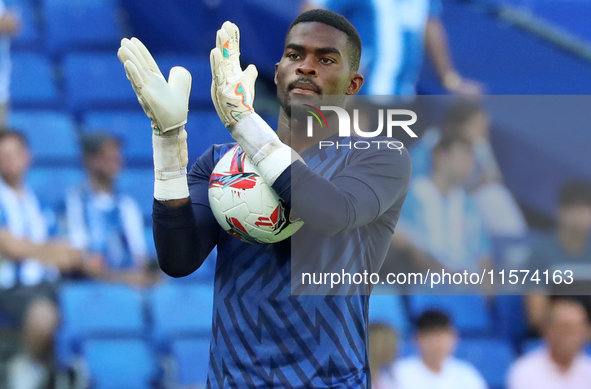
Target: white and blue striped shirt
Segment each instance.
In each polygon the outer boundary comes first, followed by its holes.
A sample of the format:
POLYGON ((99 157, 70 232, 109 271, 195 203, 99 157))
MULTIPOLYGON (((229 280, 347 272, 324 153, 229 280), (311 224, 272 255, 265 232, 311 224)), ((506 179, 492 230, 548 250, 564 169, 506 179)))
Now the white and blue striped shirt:
POLYGON ((424 33, 427 22, 430 17, 438 17, 441 12, 442 6, 440 0, 310 0, 310 5, 331 10, 344 16, 355 26, 361 38, 363 46, 360 71, 365 76, 365 83, 359 94, 372 95, 414 95, 422 65, 424 53, 424 33))
POLYGON ((129 196, 117 193, 111 194, 94 192, 88 183, 78 188, 73 189, 67 194, 63 208, 62 227, 65 231, 71 244, 76 248, 85 250, 102 255, 107 262, 105 265, 109 268, 115 270, 121 270, 142 267, 147 257, 147 246, 144 233, 144 223, 140 209, 136 201, 129 196))
MULTIPOLYGON (((0 179, 0 229, 6 229, 14 236, 21 239, 26 239, 39 244, 46 242, 48 235, 48 226, 40 207, 38 199, 30 189, 26 187, 19 194, 0 179)), ((30 258, 23 261, 16 261, 4 257, 0 263, 0 288, 8 288, 18 284, 27 286, 39 284, 43 281, 54 281, 59 275, 59 271, 53 266, 43 264, 34 258, 30 258)))
POLYGON ((450 271, 478 271, 481 259, 490 255, 490 242, 489 237, 485 230, 482 216, 474 199, 460 187, 452 189, 449 194, 443 195, 436 187, 430 177, 423 177, 413 179, 401 213, 396 232, 409 238, 415 246, 426 252, 436 261, 450 271))

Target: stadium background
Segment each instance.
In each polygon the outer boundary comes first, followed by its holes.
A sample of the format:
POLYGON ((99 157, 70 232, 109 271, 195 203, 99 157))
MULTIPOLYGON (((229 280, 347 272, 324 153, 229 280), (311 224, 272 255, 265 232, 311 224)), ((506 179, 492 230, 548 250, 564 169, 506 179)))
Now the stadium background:
MULTIPOLYGON (((115 54, 121 37, 139 36, 153 52, 164 74, 174 65, 186 66, 194 74, 188 129, 191 161, 212 143, 231 140, 219 121, 210 100, 209 51, 214 43, 215 32, 224 20, 232 20, 241 28, 243 63, 256 63, 260 74, 257 86, 257 110, 273 123, 277 112, 272 81, 274 65, 281 55, 284 33, 298 11, 298 1, 248 0, 198 0, 157 2, 140 0, 9 0, 6 4, 19 12, 22 24, 20 33, 13 41, 10 125, 26 132, 36 161, 28 181, 46 207, 62 197, 66 188, 82 180, 78 135, 107 128, 124 139, 126 167, 120 181, 121 189, 139 200, 145 219, 150 226, 153 177, 149 126, 115 54)), ((58 360, 65 363, 83 355, 92 376, 116 381, 126 376, 140 388, 146 383, 166 377, 170 385, 200 386, 204 382, 207 365, 211 304, 212 260, 193 276, 182 280, 170 280, 148 291, 125 287, 72 285, 63 289, 61 299, 63 325, 57 343, 58 360)), ((488 94, 505 95, 591 95, 591 0, 494 0, 466 1, 444 0, 442 19, 448 32, 455 64, 462 74, 484 83, 488 94)), ((507 118, 492 131, 493 145, 508 185, 535 228, 551 227, 559 186, 569 178, 591 178, 586 148, 576 146, 591 144, 591 132, 569 134, 569 128, 560 128, 560 143, 553 129, 517 124, 507 118), (522 163, 526 155, 530 164, 522 163)), ((488 300, 481 296, 452 296, 435 301, 450 312, 463 337, 457 355, 473 362, 493 388, 502 388, 507 367, 519 355, 533 345, 524 335, 526 325, 521 296, 503 296, 488 300)), ((436 298, 425 296, 377 296, 372 303, 371 316, 391 321, 403 338, 401 354, 413 353, 410 337, 413 318, 436 298)), ((425 65, 418 89, 421 94, 443 94, 431 68, 425 65)), ((153 251, 151 230, 145 230, 153 251)), ((2 350, 8 352, 10 342, 4 341, 2 350)))

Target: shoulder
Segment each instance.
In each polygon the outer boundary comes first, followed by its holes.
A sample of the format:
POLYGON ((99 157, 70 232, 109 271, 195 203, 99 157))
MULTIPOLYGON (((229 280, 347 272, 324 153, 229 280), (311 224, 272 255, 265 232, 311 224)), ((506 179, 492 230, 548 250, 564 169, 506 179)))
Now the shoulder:
POLYGON ((581 365, 585 367, 585 369, 589 369, 590 375, 591 373, 591 356, 586 354, 587 353, 584 353, 579 356, 579 357, 581 365))
POLYGON ((27 187, 25 189, 26 197, 26 201, 30 204, 36 207, 40 207, 40 201, 37 195, 31 188, 27 187))
POLYGON ((466 361, 455 358, 452 358, 448 361, 449 365, 451 377, 456 377, 456 379, 460 379, 467 385, 472 388, 486 388, 487 384, 482 375, 475 366, 470 363, 466 361))
POLYGON ((510 382, 515 382, 515 380, 527 379, 531 374, 533 374, 541 368, 540 364, 542 363, 543 356, 544 350, 543 349, 539 350, 535 350, 528 353, 517 359, 513 365, 509 370, 508 374, 510 382))
POLYGON ((193 178, 197 178, 201 176, 209 177, 215 166, 225 153, 237 144, 234 142, 231 143, 214 144, 207 149, 194 163, 189 173, 189 182, 193 176, 193 178))
POLYGON ((420 176, 411 180, 409 190, 409 196, 415 197, 419 202, 433 202, 435 199, 440 197, 440 194, 434 185, 432 180, 426 176, 420 176))
POLYGON ((463 375, 469 375, 473 377, 481 377, 481 376, 477 369, 470 363, 464 360, 459 359, 455 358, 451 358, 449 361, 449 365, 454 371, 463 375))
POLYGON ((369 138, 351 137, 351 151, 348 158, 348 164, 364 164, 373 169, 377 169, 378 172, 388 175, 402 176, 410 178, 412 169, 412 165, 410 155, 404 143, 393 138, 381 137, 369 138))
POLYGON ((393 368, 396 377, 402 376, 415 373, 421 369, 422 363, 419 357, 414 356, 412 357, 403 358, 395 363, 393 368))

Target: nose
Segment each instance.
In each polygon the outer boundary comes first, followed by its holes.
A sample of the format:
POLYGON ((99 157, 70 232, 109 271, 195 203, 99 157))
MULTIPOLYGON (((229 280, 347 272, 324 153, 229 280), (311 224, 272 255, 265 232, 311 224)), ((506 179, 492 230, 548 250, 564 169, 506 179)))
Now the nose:
POLYGON ((297 75, 300 76, 317 77, 318 73, 316 69, 312 64, 313 60, 308 57, 297 67, 296 72, 297 75))

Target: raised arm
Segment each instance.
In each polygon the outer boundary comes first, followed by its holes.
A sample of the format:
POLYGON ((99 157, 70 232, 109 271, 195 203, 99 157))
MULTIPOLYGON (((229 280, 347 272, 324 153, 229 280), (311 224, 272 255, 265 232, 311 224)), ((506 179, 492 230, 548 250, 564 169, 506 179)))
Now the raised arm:
POLYGON ((118 55, 141 105, 147 115, 152 121, 152 134, 155 174, 153 220, 155 244, 161 269, 170 276, 177 277, 186 276, 198 268, 215 245, 217 228, 213 228, 211 212, 208 208, 207 197, 207 188, 209 176, 198 166, 191 176, 191 193, 187 177, 188 155, 185 126, 188 114, 188 104, 191 85, 191 74, 183 67, 174 67, 170 72, 168 81, 164 78, 152 56, 143 44, 136 38, 122 40, 118 55))
POLYGON ((153 210, 153 223, 155 244, 161 269, 167 274, 173 277, 182 277, 190 274, 200 267, 218 241, 221 229, 210 210, 208 196, 209 178, 214 166, 213 146, 197 160, 188 176, 188 180, 190 191, 190 200, 178 206, 167 206, 155 199, 153 210))
POLYGON ((408 190, 411 171, 410 158, 406 150, 380 149, 382 150, 361 150, 353 152, 348 165, 331 180, 324 178, 299 161, 294 162, 274 183, 273 187, 278 194, 291 208, 295 215, 324 236, 332 236, 342 231, 357 228, 375 221, 398 200, 404 199, 408 190))

